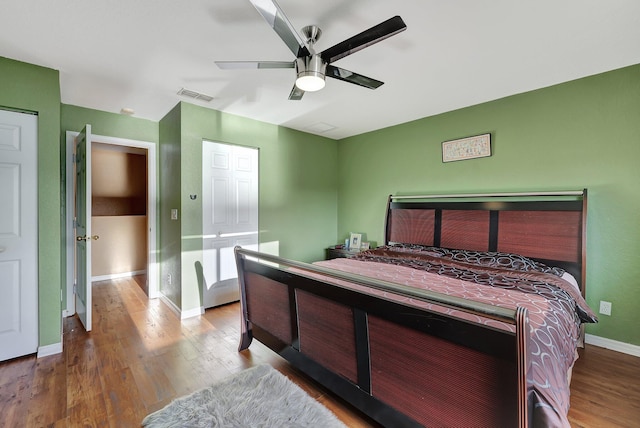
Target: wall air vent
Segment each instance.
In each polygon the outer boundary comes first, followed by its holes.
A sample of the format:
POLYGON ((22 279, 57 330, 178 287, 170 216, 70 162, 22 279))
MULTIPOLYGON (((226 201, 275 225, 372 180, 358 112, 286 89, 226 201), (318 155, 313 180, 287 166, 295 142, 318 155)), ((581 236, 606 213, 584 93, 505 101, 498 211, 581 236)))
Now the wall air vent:
POLYGON ((213 97, 208 95, 191 90, 185 88, 181 88, 177 93, 179 95, 188 97, 204 101, 209 102, 213 100, 213 97))

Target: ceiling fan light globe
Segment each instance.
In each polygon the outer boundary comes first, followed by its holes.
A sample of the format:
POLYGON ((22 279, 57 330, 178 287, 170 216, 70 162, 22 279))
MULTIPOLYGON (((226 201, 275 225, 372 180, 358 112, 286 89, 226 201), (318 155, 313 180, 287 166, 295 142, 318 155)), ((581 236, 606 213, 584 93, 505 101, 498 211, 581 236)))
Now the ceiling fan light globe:
POLYGON ((325 87, 325 83, 324 76, 321 76, 314 73, 302 73, 298 77, 295 84, 301 90, 308 92, 313 92, 321 90, 325 87))
POLYGON ((325 76, 327 65, 327 63, 323 61, 320 55, 315 54, 310 56, 302 57, 297 58, 295 63, 297 76, 296 83, 296 87, 301 90, 307 92, 312 92, 320 90, 325 87, 325 76))

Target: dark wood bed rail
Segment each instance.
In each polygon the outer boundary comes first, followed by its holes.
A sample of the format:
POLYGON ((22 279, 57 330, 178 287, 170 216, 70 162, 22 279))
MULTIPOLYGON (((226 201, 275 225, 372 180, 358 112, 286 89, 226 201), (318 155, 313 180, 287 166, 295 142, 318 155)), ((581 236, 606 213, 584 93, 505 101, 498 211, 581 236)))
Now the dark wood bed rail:
POLYGON ((530 413, 526 387, 528 325, 526 309, 510 310, 301 263, 236 247, 235 251, 241 290, 242 317, 240 351, 248 348, 254 337, 288 360, 291 364, 380 423, 386 426, 529 426, 530 413), (497 320, 515 326, 515 332, 502 330, 462 319, 454 315, 432 311, 335 284, 336 280, 350 284, 359 285, 497 320))

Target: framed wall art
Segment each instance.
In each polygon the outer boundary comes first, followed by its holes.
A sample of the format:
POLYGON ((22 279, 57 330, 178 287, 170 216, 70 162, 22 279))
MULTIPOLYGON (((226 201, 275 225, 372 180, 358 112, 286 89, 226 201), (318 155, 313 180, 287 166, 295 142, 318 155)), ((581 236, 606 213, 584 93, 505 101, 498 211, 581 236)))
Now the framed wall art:
POLYGON ((442 142, 442 162, 448 162, 491 156, 491 133, 485 134, 459 139, 442 142))

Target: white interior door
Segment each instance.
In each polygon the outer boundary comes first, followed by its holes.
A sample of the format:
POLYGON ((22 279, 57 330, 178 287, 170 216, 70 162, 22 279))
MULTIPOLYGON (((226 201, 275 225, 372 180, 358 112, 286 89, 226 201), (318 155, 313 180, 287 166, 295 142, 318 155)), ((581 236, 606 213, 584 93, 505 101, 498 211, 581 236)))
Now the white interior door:
POLYGON ((86 331, 90 331, 92 322, 91 313, 92 306, 91 281, 91 241, 98 238, 91 235, 91 126, 87 124, 76 138, 76 150, 75 154, 76 174, 75 208, 76 218, 76 274, 75 301, 76 311, 86 331))
POLYGON ((37 352, 38 341, 37 224, 37 116, 33 115, 0 110, 0 361, 37 352))
POLYGON ((258 149, 205 141, 203 141, 203 273, 204 277, 203 306, 207 308, 238 300, 239 292, 233 247, 237 245, 254 250, 258 250, 258 179, 258 149))
MULTIPOLYGON (((148 178, 147 185, 148 253, 147 277, 148 287, 148 294, 151 299, 159 297, 158 271, 157 254, 158 254, 156 237, 157 223, 156 213, 157 199, 157 156, 156 143, 92 134, 92 143, 97 142, 114 146, 141 149, 147 152, 147 164, 148 178)), ((75 224, 75 186, 76 174, 75 162, 76 138, 79 132, 71 131, 66 131, 66 152, 67 166, 66 177, 67 185, 66 190, 67 194, 66 203, 68 208, 66 215, 67 234, 66 247, 67 260, 66 273, 69 282, 67 286, 66 303, 66 308, 63 312, 63 316, 70 316, 76 314, 75 303, 76 298, 74 288, 76 273, 75 249, 76 245, 75 224)))

